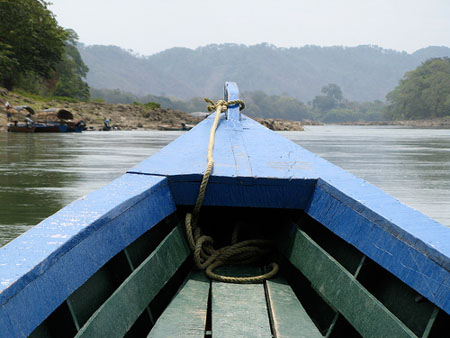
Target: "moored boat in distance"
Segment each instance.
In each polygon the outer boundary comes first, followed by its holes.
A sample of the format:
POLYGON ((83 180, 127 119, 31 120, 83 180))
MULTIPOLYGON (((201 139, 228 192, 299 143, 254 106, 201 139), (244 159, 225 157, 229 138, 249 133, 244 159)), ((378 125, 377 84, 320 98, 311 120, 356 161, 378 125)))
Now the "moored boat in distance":
POLYGON ((237 84, 228 81, 225 86, 225 100, 230 103, 224 113, 216 112, 154 155, 145 160, 108 185, 70 204, 0 249, 0 337, 361 337, 446 337, 450 331, 450 229, 401 203, 384 192, 262 126, 239 112, 237 84), (254 283, 231 283, 209 278, 193 266, 209 260, 208 251, 216 267, 207 267, 208 277, 215 274, 248 277, 274 270, 274 261, 280 269, 275 277, 254 283), (246 256, 249 245, 262 254, 261 259, 247 265, 220 265, 227 259, 222 254, 235 244, 246 256), (269 243, 271 251, 258 247, 254 241, 269 243), (189 230, 192 215, 200 227, 189 230), (207 165, 212 159, 206 154, 213 149, 214 166, 207 165), (205 193, 199 207, 199 190, 205 193), (192 232, 195 239, 194 248, 201 248, 192 252, 192 232))
POLYGON ((7 128, 8 132, 81 132, 87 129, 83 120, 79 119, 80 120, 73 121, 74 116, 71 112, 65 109, 50 108, 38 113, 32 118, 31 114, 28 115, 23 123, 16 121, 8 123, 7 128))
POLYGON ((191 130, 194 126, 194 125, 184 123, 180 123, 180 126, 168 125, 162 125, 158 126, 159 131, 160 130, 167 131, 187 131, 191 130))
POLYGON ((83 121, 78 121, 74 123, 44 122, 46 123, 20 123, 14 124, 12 123, 8 124, 7 130, 10 132, 46 132, 44 133, 53 132, 81 132, 87 129, 83 121))

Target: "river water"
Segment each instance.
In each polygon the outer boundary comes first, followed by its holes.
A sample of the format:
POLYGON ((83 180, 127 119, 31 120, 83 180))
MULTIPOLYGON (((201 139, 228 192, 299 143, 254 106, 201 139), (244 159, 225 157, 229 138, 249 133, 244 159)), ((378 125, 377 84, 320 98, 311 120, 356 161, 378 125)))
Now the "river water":
MULTIPOLYGON (((114 132, 87 132, 80 134, 38 134, 0 133, 0 247, 72 201, 104 185, 123 174, 127 170, 183 133, 160 131, 118 131, 114 132)), ((306 128, 306 132, 281 132, 288 138, 386 191, 400 200, 450 227, 450 130, 438 129, 420 129, 385 127, 315 126, 306 128)))

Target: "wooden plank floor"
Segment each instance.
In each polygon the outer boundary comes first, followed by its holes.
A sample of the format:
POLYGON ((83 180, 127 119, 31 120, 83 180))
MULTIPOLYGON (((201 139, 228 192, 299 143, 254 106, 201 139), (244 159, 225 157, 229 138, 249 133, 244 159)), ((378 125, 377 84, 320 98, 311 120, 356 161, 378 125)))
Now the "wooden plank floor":
POLYGON ((119 338, 125 335, 148 305, 177 270, 189 255, 190 251, 185 241, 182 232, 183 230, 178 226, 171 231, 171 232, 152 253, 122 284, 113 294, 91 317, 76 335, 77 338, 98 337, 119 338))
POLYGON ((348 322, 364 337, 416 337, 416 335, 358 282, 355 277, 300 229, 296 229, 291 243, 284 248, 284 253, 293 265, 300 270, 311 283, 312 287, 336 310, 345 317, 348 322))
POLYGON ((210 282, 205 275, 203 271, 195 271, 190 273, 186 282, 174 298, 158 320, 148 336, 150 338, 183 337, 204 337, 205 331, 208 298, 210 286, 210 282))
MULTIPOLYGON (((271 338, 272 336, 265 294, 264 284, 236 284, 224 283, 212 281, 212 335, 214 338, 245 337, 266 337, 271 338)), ((250 276, 260 274, 259 268, 239 267, 227 267, 218 270, 219 273, 228 274, 234 276, 250 276)))
POLYGON ((290 337, 303 338, 310 338, 323 337, 302 306, 292 289, 282 277, 277 277, 266 282, 267 287, 267 291, 272 319, 272 324, 274 332, 274 336, 278 338, 286 338, 290 337))
MULTIPOLYGON (((172 337, 203 337, 210 335, 215 338, 243 337, 248 338, 256 337, 281 338, 296 337, 314 338, 322 336, 302 306, 292 289, 282 277, 256 284, 236 284, 213 281, 211 282, 205 277, 204 272, 195 271, 190 273, 186 282, 158 320, 148 336, 149 338, 172 337), (206 322, 208 314, 208 298, 211 287, 210 317, 211 321, 211 332, 206 332, 206 322)), ((252 276, 260 274, 259 268, 245 266, 247 267, 223 267, 217 270, 221 274, 232 276, 252 276)))

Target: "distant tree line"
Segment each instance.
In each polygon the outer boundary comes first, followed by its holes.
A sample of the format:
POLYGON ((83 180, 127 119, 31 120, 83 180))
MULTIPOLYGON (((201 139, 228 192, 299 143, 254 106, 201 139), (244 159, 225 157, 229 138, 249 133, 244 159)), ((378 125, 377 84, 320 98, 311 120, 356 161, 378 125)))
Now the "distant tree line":
POLYGON ((246 104, 246 109, 244 113, 252 117, 279 118, 289 120, 298 120, 296 121, 311 119, 312 117, 310 108, 301 101, 286 95, 268 95, 262 91, 257 91, 253 92, 243 92, 242 97, 246 104))
MULTIPOLYGON (((339 85, 332 83, 323 86, 320 94, 316 95, 312 101, 305 103, 287 95, 269 95, 262 91, 246 92, 242 93, 242 97, 246 104, 245 114, 255 117, 278 118, 293 120, 312 120, 330 123, 372 121, 411 119, 423 119, 450 116, 450 57, 428 59, 414 70, 407 72, 394 90, 387 95, 387 104, 379 100, 364 102, 351 101, 346 98, 339 85)), ((151 95, 141 97, 118 90, 105 90, 91 89, 91 96, 113 103, 156 102, 163 106, 188 112, 205 111, 206 104, 202 98, 198 97, 187 100, 182 100, 177 98, 151 95)))
POLYGON ((41 0, 2 0, 0 4, 0 85, 10 89, 21 89, 35 94, 70 97, 81 100, 89 100, 89 87, 84 80, 88 71, 88 67, 84 63, 76 46, 77 36, 75 32, 59 26, 53 14, 48 8, 48 2, 41 0))
POLYGON ((385 111, 388 118, 393 119, 413 119, 436 118, 450 116, 450 58, 446 57, 442 58, 435 58, 428 60, 414 70, 406 73, 403 78, 395 89, 387 95, 388 104, 385 111))
MULTIPOLYGON (((340 87, 335 84, 330 84, 323 87, 321 92, 326 95, 319 95, 310 103, 306 103, 286 95, 268 95, 262 91, 248 92, 243 92, 241 96, 246 103, 245 114, 252 117, 279 118, 289 120, 295 120, 300 121, 309 120, 322 121, 328 123, 354 121, 377 121, 383 119, 382 110, 384 105, 381 101, 367 102, 362 103, 349 101, 344 98, 340 87)), ((118 89, 112 90, 91 88, 91 96, 94 100, 98 100, 110 103, 129 103, 138 102, 144 104, 150 102, 156 102, 160 104, 164 107, 190 112, 206 111, 206 104, 203 98, 197 97, 187 100, 182 100, 177 98, 151 95, 140 97, 134 94, 125 92, 118 89)))
MULTIPOLYGON (((76 32, 59 26, 45 0, 0 0, 0 86, 46 96, 60 96, 88 101, 90 95, 95 99, 115 103, 142 103, 152 107, 161 106, 190 112, 205 111, 205 104, 202 97, 187 99, 153 95, 139 96, 119 90, 106 90, 90 89, 85 80, 89 70, 80 55, 79 49, 95 61, 97 57, 115 56, 129 77, 128 82, 121 78, 121 83, 130 88, 141 79, 154 81, 150 83, 145 82, 146 88, 160 88, 185 95, 192 87, 198 92, 218 92, 223 80, 210 81, 207 74, 215 74, 218 66, 229 78, 237 79, 242 88, 252 88, 256 82, 262 90, 244 92, 242 96, 247 103, 246 115, 296 120, 315 120, 329 123, 338 122, 373 121, 387 119, 414 119, 450 116, 450 59, 445 56, 425 61, 414 70, 406 73, 394 90, 387 95, 387 104, 380 101, 356 102, 345 97, 355 97, 355 87, 367 93, 377 88, 371 86, 379 82, 386 82, 384 88, 395 79, 386 71, 393 68, 399 71, 409 59, 407 68, 433 55, 448 55, 448 47, 429 47, 410 55, 384 50, 374 46, 323 48, 312 46, 284 49, 265 44, 253 46, 233 45, 208 46, 192 50, 180 48, 171 49, 147 58, 137 58, 117 48, 104 47, 78 48, 76 32), (154 76, 143 75, 142 69, 154 69, 154 76), (329 78, 330 70, 339 70, 339 77, 329 78), (303 102, 298 98, 312 97, 317 94, 310 102, 303 102), (324 61, 308 67, 312 60, 324 61), (362 75, 369 76, 369 80, 361 81, 362 75), (278 91, 272 96, 273 88, 274 84, 278 91), (356 69, 355 64, 365 65, 356 69), (300 75, 307 80, 299 81, 300 75), (357 70, 358 76, 351 75, 357 70)), ((97 63, 104 67, 101 84, 110 85, 112 64, 97 63)), ((379 97, 374 94, 368 97, 379 97)))
POLYGON ((327 123, 346 122, 376 121, 380 121, 384 119, 383 111, 384 107, 384 103, 380 100, 376 100, 372 102, 358 102, 345 99, 341 89, 337 84, 329 84, 321 88, 321 93, 325 95, 317 95, 312 102, 312 108, 313 114, 317 119, 319 121, 327 123))
POLYGON ((212 97, 219 95, 223 90, 224 81, 232 80, 237 82, 242 91, 254 92, 260 90, 270 95, 290 96, 306 103, 313 100, 320 92, 322 87, 330 83, 338 84, 349 101, 362 101, 385 100, 386 94, 394 88, 405 73, 414 69, 429 58, 436 57, 450 56, 450 47, 427 47, 412 53, 400 52, 369 45, 353 47, 335 46, 331 47, 305 46, 297 48, 280 48, 263 43, 251 46, 231 44, 210 45, 194 49, 182 48, 172 48, 150 56, 138 56, 116 46, 79 46, 79 50, 90 70, 88 78, 90 86, 96 88, 120 89, 141 95, 150 93, 162 96, 173 96, 184 99, 203 96, 212 97))

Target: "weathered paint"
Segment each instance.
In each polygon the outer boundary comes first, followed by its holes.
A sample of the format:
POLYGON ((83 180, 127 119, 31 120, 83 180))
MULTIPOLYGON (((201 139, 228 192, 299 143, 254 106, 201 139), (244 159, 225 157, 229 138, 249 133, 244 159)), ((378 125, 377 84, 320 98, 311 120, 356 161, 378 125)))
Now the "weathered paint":
POLYGON ((205 333, 206 319, 210 281, 206 277, 203 271, 193 271, 189 276, 185 283, 180 290, 175 296, 158 320, 148 336, 149 338, 184 337, 204 337, 205 333))
MULTIPOLYGON (((238 206, 304 209, 307 213, 381 265, 448 313, 450 312, 450 229, 415 210, 406 206, 374 186, 356 177, 262 126, 242 114, 239 121, 222 118, 217 131, 214 152, 215 165, 204 201, 204 205, 238 206), (391 261, 390 255, 398 257, 391 261)), ((183 135, 156 154, 131 169, 130 173, 167 176, 176 204, 194 204, 199 183, 206 166, 206 157, 209 132, 214 116, 210 116, 188 133, 183 135)))
POLYGON ((101 306, 81 329, 76 336, 81 338, 92 337, 123 337, 143 311, 177 270, 190 254, 190 250, 185 241, 181 226, 178 226, 168 235, 154 251, 124 282, 105 303, 101 306))
POLYGON ((0 249, 0 323, 4 323, 0 328, 0 337, 20 337, 29 335, 33 330, 38 325, 75 290, 81 285, 112 257, 154 225, 173 212, 175 208, 166 179, 159 177, 131 175, 126 174, 107 186, 88 195, 74 202, 7 245, 0 249))
MULTIPOLYGON (((237 100, 240 99, 239 94, 239 90, 237 84, 234 82, 226 82, 224 88, 224 99, 227 101, 237 100)), ((240 118, 240 113, 239 106, 237 105, 232 105, 234 106, 229 106, 227 111, 226 114, 228 120, 233 121, 239 122, 240 118)))
MULTIPOLYGON (((206 191, 206 195, 203 201, 203 206, 221 206, 244 207, 272 208, 293 209, 304 209, 308 207, 316 181, 314 180, 278 180, 245 178, 241 179, 221 178, 212 177, 209 181, 206 191)), ((176 203, 182 205, 192 205, 195 201, 197 197, 199 188, 199 182, 187 181, 178 181, 170 180, 169 183, 173 197, 176 203)))
MULTIPOLYGON (((235 284, 212 281, 212 336, 216 338, 243 337, 272 337, 264 287, 263 283, 257 284, 235 284)), ((252 269, 248 267, 224 267, 216 270, 220 273, 233 276, 253 276, 259 274, 260 270, 256 268, 252 269)))
MULTIPOLYGON (((285 179, 306 178, 317 179, 314 166, 317 156, 298 146, 277 133, 273 133, 253 120, 241 114, 240 123, 228 120, 222 115, 216 134, 214 150, 214 166, 213 175, 219 177, 243 177, 285 179), (233 151, 233 146, 239 150, 239 157, 246 157, 245 165, 236 161, 233 151), (244 167, 244 173, 240 175, 238 171, 244 167)), ((129 170, 130 173, 138 173, 168 176, 182 176, 192 179, 201 176, 206 167, 206 158, 209 134, 214 118, 215 112, 200 123, 188 133, 182 135, 156 154, 129 170)))
POLYGON ((282 250, 291 263, 302 272, 312 285, 332 307, 342 314, 363 337, 416 337, 416 335, 360 284, 353 275, 343 268, 338 262, 315 243, 309 236, 299 229, 295 229, 290 242, 286 241, 282 250))
POLYGON ((272 320, 272 325, 275 332, 275 337, 280 338, 288 338, 292 337, 303 338, 310 338, 323 337, 306 312, 292 289, 282 277, 277 277, 266 282, 267 288, 267 298, 268 296, 272 320))
MULTIPOLYGON (((450 314, 450 229, 407 207, 375 187, 320 158, 281 136, 268 130, 242 114, 238 119, 222 119, 216 134, 216 144, 214 150, 215 165, 205 199, 205 205, 268 207, 302 209, 398 277, 450 314)), ((207 143, 213 115, 129 172, 134 175, 128 175, 103 190, 97 191, 85 200, 73 203, 0 250, 0 332, 4 337, 25 335, 109 258, 160 219, 175 209, 167 184, 167 178, 176 203, 193 204, 201 177, 206 166, 207 143), (22 315, 25 308, 30 316, 22 315)))
POLYGON ((397 210, 399 214, 396 218, 403 216, 402 222, 408 224, 409 228, 415 231, 407 232, 391 221, 383 218, 377 213, 365 207, 361 203, 349 198, 336 188, 320 180, 314 192, 310 205, 307 210, 308 214, 317 220, 339 236, 357 248, 370 258, 385 268, 411 287, 450 314, 450 287, 449 264, 448 256, 435 249, 440 243, 444 244, 445 236, 449 229, 445 228, 441 232, 429 218, 402 205, 397 200, 378 201, 386 209, 397 210), (425 245, 424 238, 435 247, 425 245), (436 236, 442 232, 442 239, 436 236), (419 240, 420 231, 424 234, 419 240), (416 237, 411 233, 417 233, 416 237))

